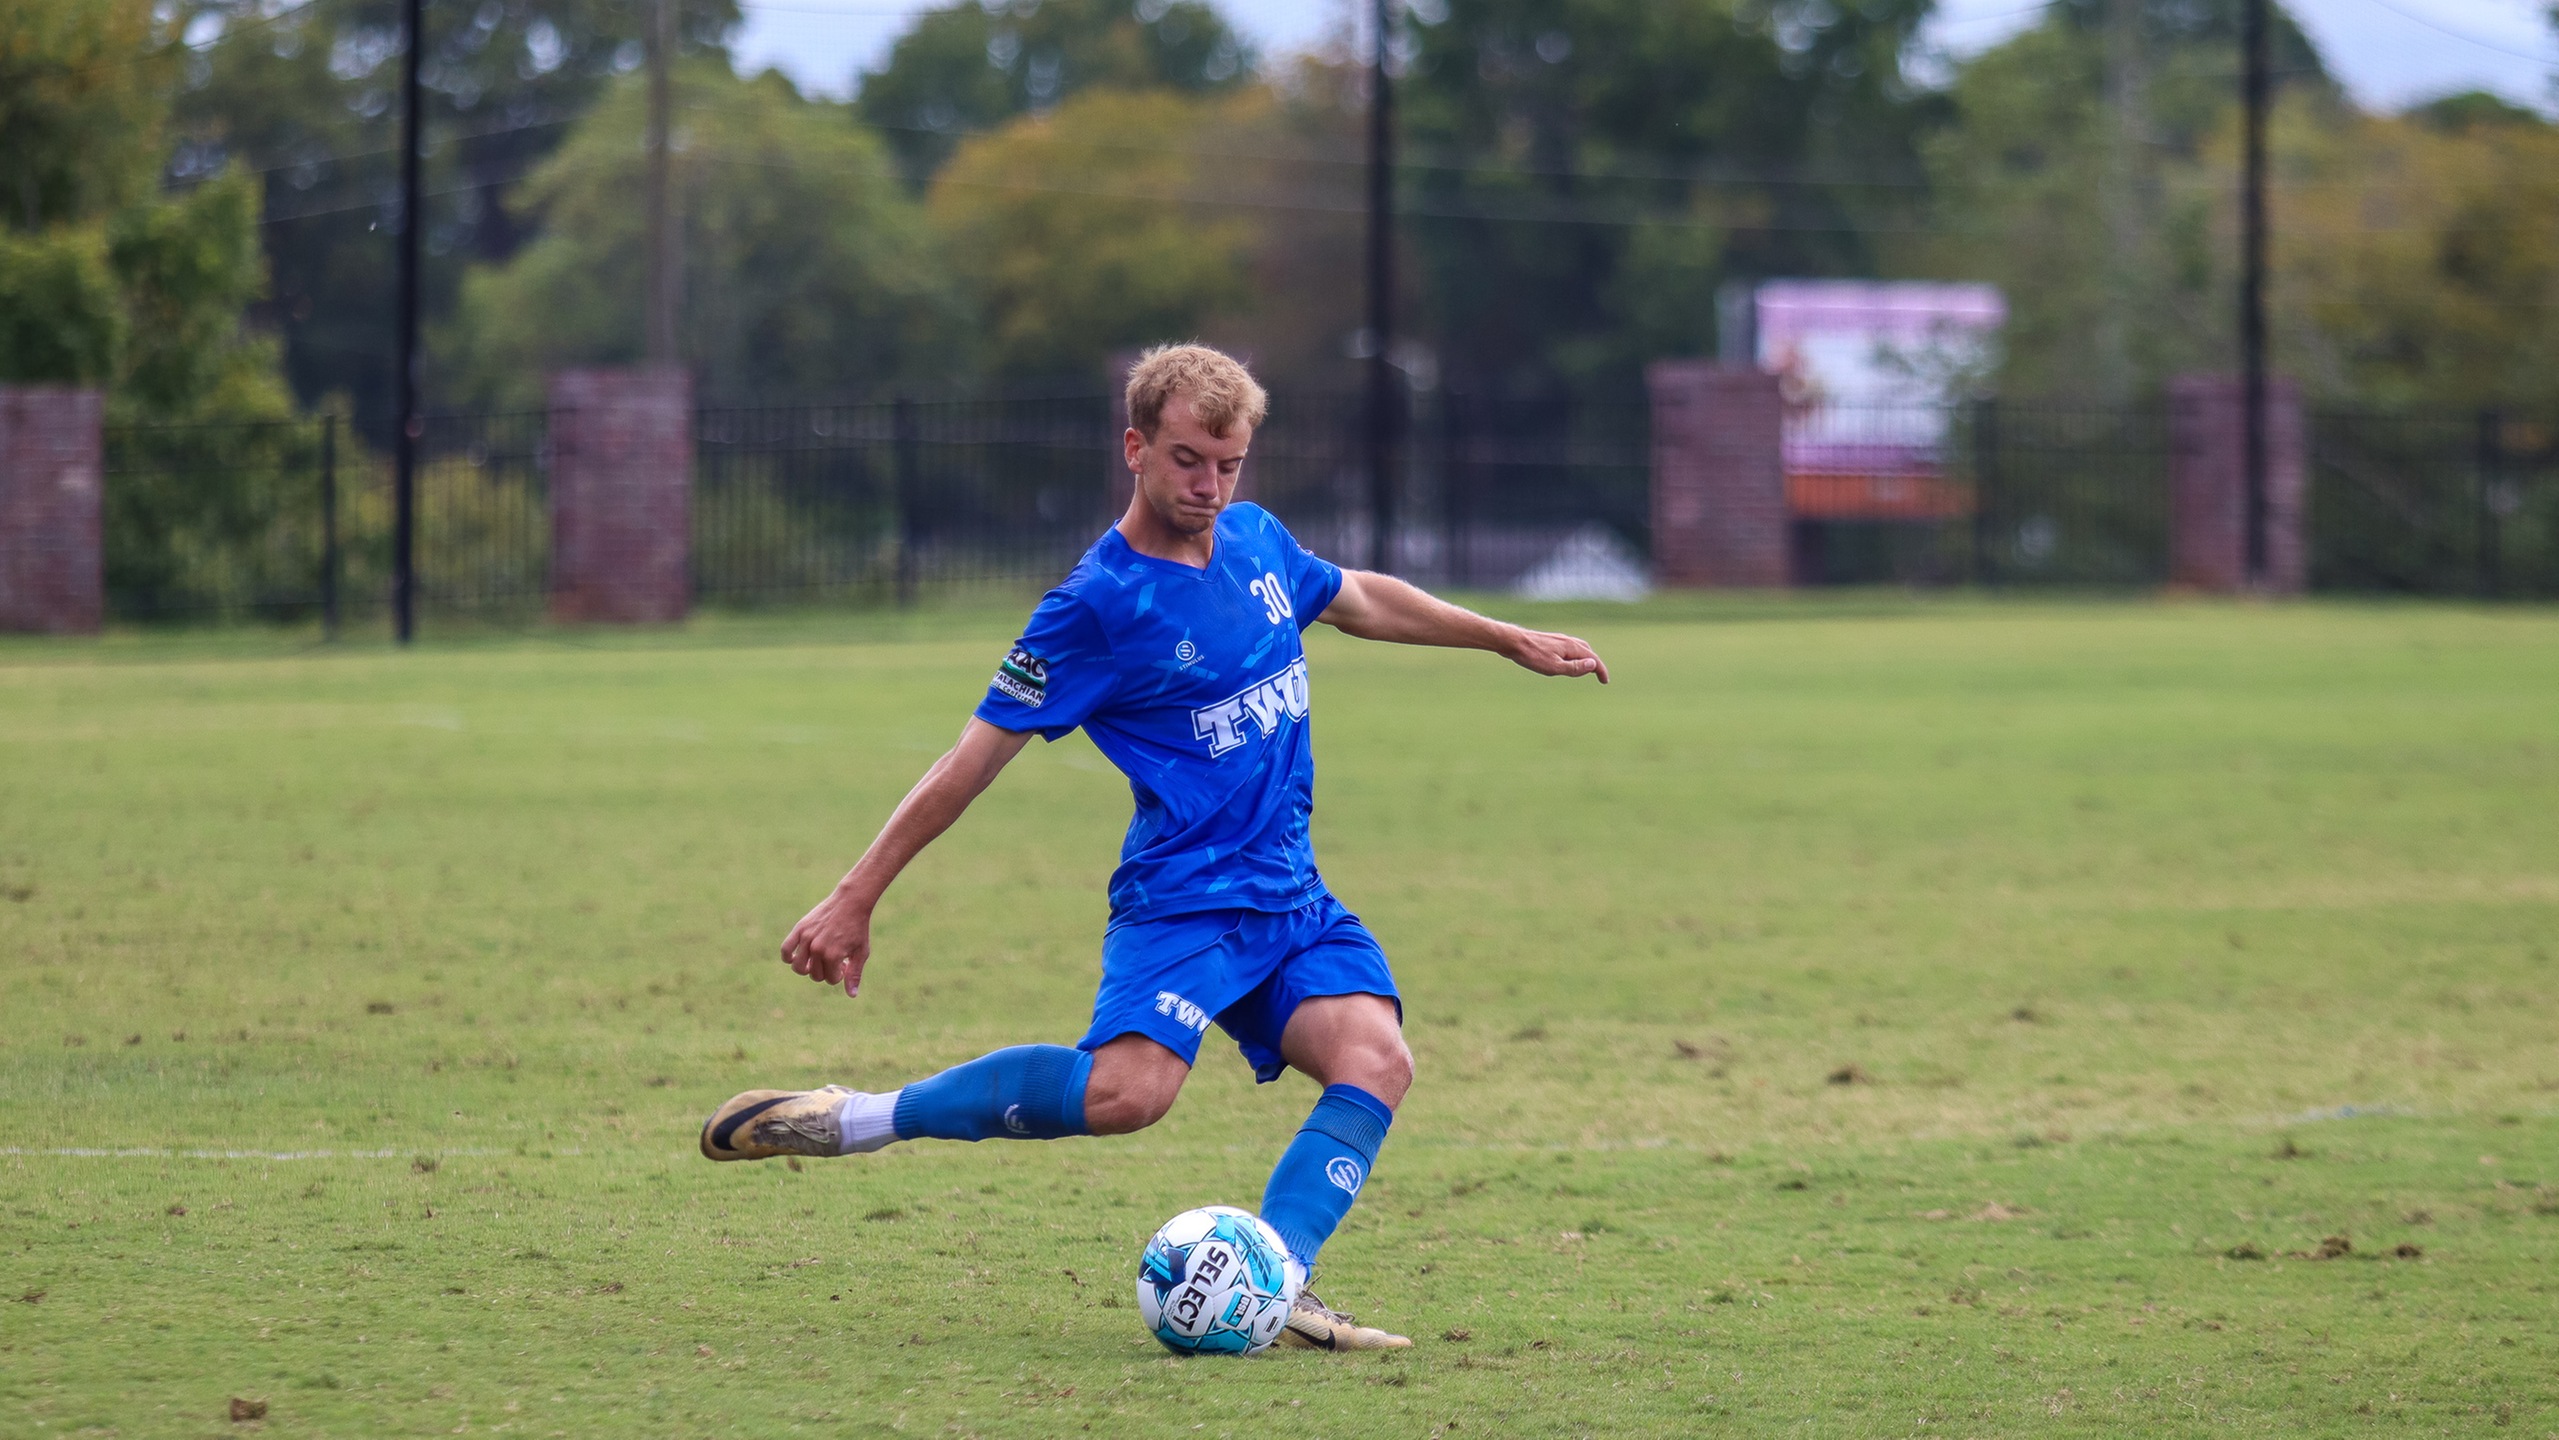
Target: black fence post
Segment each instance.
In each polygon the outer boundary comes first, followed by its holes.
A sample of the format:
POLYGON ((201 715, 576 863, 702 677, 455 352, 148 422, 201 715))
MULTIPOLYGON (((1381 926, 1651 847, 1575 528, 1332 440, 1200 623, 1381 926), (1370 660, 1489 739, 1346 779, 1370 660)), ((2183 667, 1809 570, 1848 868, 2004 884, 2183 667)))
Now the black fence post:
POLYGON ((1985 397, 1975 402, 1973 417, 1973 489, 1970 531, 1970 577, 1973 583, 1986 587, 1995 584, 1997 579, 1992 551, 1992 499, 1996 483, 1999 431, 1997 399, 1985 397))
POLYGON ((2500 565, 2502 540, 2496 502, 2502 466, 2502 417, 2496 410, 2483 410, 2477 417, 2475 460, 2475 589, 2480 598, 2495 598, 2501 591, 2500 565))
POLYGON ((893 404, 893 483, 896 495, 898 538, 895 574, 896 601, 902 609, 914 603, 917 574, 916 550, 921 528, 916 514, 918 493, 917 456, 918 440, 913 400, 900 394, 893 404))
POLYGON ((339 597, 340 559, 336 465, 337 416, 332 413, 324 417, 321 452, 320 494, 322 530, 321 597, 324 640, 338 639, 340 620, 339 597))

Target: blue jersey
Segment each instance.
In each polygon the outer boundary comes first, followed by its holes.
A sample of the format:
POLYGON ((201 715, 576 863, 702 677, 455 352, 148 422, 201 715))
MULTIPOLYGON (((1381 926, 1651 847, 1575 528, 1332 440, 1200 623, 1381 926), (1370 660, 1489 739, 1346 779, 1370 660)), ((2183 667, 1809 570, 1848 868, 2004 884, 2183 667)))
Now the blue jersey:
POLYGON ((1217 909, 1291 911, 1325 894, 1308 836, 1313 794, 1308 679, 1300 631, 1333 602, 1343 572, 1302 548, 1277 519, 1256 505, 1238 502, 1219 515, 1211 563, 1204 569, 1138 554, 1114 528, 1093 545, 1069 576, 1040 602, 1020 640, 1004 660, 976 714, 991 726, 1055 739, 1080 727, 1130 781, 1136 808, 1109 891, 1113 923, 1217 909))

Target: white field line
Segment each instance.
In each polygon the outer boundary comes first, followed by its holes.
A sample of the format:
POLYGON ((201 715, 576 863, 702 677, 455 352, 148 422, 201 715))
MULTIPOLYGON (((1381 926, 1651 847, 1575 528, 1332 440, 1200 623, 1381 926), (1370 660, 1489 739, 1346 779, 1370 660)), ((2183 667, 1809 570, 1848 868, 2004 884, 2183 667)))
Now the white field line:
POLYGON ((204 1149, 57 1147, 53 1148, 0 1147, 0 1156, 126 1159, 217 1159, 290 1161, 320 1159, 396 1159, 427 1155, 435 1158, 505 1156, 525 1159, 576 1156, 583 1153, 578 1149, 555 1149, 539 1155, 484 1147, 449 1149, 434 1147, 411 1147, 402 1149, 270 1151, 231 1149, 204 1149))

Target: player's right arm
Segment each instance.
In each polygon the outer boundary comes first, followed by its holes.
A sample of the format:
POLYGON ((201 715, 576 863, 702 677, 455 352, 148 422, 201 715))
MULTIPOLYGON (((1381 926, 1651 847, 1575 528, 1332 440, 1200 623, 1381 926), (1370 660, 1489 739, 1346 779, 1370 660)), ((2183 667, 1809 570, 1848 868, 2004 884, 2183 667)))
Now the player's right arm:
POLYGON ((882 894, 918 853, 953 824, 1030 740, 1031 733, 1006 730, 972 716, 955 746, 934 763, 904 798, 865 853, 829 895, 796 924, 782 945, 782 959, 798 972, 819 983, 842 984, 848 997, 856 995, 870 951, 870 918, 882 894))

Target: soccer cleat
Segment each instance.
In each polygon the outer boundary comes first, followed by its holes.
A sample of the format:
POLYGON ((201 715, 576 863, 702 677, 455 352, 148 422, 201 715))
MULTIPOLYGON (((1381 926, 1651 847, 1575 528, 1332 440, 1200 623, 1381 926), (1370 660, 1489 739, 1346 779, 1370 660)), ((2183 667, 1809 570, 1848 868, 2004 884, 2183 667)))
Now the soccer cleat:
POLYGON ((753 1160, 788 1154, 832 1158, 842 1153, 838 1116, 845 1101, 855 1093, 837 1084, 809 1091, 747 1090, 728 1100, 704 1123, 700 1138, 701 1154, 714 1161, 753 1160))
POLYGON ((1357 1324, 1353 1316, 1327 1308, 1310 1290, 1301 1289, 1279 1339, 1281 1343, 1292 1347, 1338 1351, 1360 1351, 1410 1348, 1413 1342, 1407 1337, 1357 1324))

